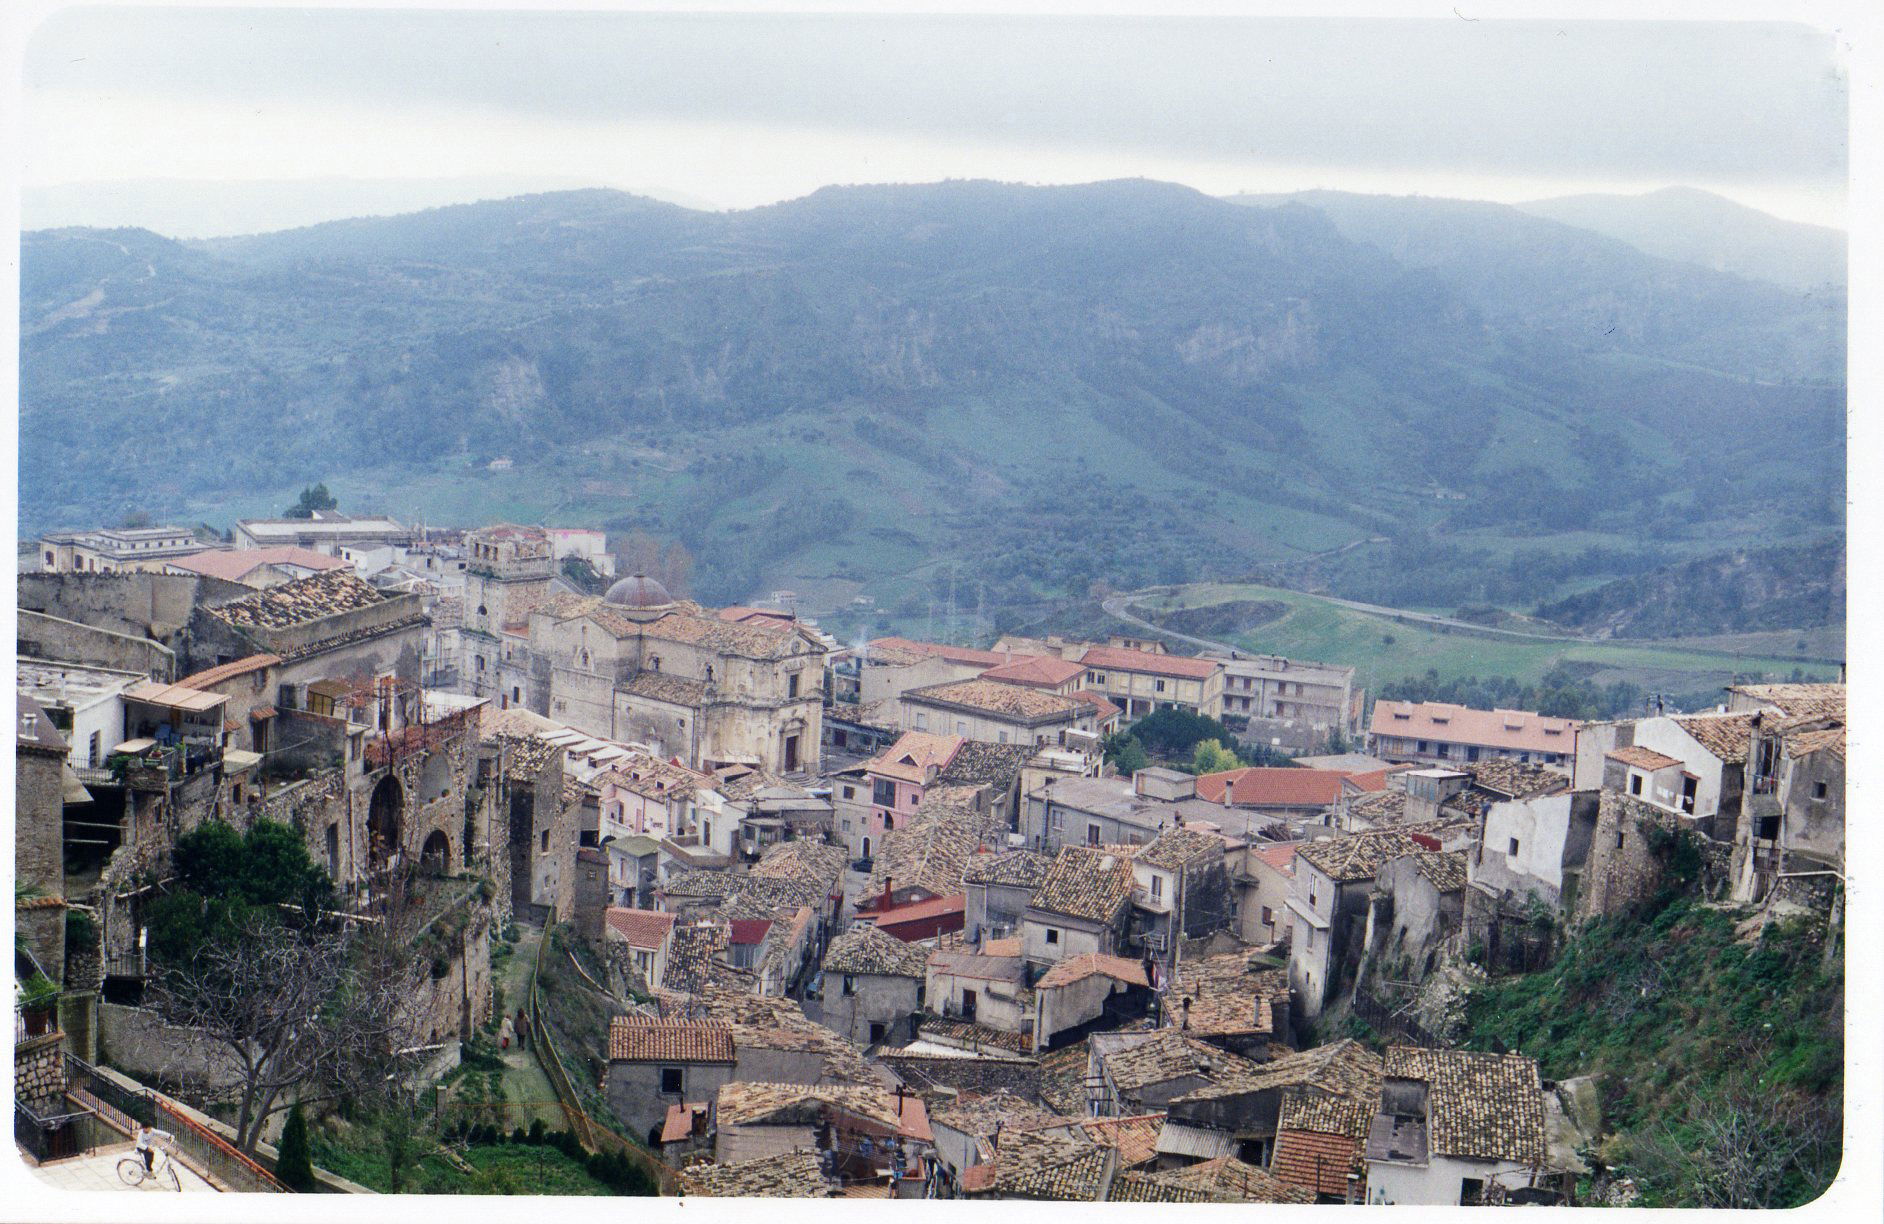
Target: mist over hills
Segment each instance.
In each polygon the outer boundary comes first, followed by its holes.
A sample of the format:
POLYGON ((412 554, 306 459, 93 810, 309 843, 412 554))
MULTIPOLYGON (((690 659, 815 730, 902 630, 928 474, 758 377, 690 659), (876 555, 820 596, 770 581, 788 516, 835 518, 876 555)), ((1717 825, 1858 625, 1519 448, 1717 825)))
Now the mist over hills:
MULTIPOLYGON (((1035 609, 1101 580, 1123 586, 1284 567, 1372 538, 1445 540, 1425 577, 1470 582, 1473 550, 1589 548, 1591 532, 1615 541, 1579 577, 1622 577, 1629 547, 1651 547, 1663 561, 1774 533, 1842 525, 1844 303, 1648 255, 1622 242, 1493 204, 1328 195, 1231 203, 1163 182, 1121 181, 1060 188, 970 182, 833 189, 745 213, 706 213, 602 189, 562 192, 187 244, 141 230, 40 230, 22 240, 22 530, 104 521, 129 508, 190 520, 256 511, 308 480, 434 520, 509 517, 647 527, 694 548, 705 597, 739 598, 770 582, 871 591, 880 606, 919 603, 947 567, 992 608, 1035 609), (1721 495, 1758 476, 1752 506, 1721 495)), ((1318 570, 1335 587, 1380 558, 1369 544, 1318 570)))

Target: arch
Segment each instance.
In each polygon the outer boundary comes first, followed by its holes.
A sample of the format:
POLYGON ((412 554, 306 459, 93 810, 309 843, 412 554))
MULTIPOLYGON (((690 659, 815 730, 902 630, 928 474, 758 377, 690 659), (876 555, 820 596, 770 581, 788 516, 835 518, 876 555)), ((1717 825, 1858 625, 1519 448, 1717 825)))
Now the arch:
POLYGON ((376 869, 395 864, 401 848, 401 820, 404 804, 403 790, 396 778, 389 773, 375 786, 370 799, 367 827, 369 846, 369 860, 376 869))
POLYGON ((448 835, 443 830, 435 830, 426 838, 421 851, 421 867, 429 873, 440 875, 448 874, 451 869, 451 849, 448 835))

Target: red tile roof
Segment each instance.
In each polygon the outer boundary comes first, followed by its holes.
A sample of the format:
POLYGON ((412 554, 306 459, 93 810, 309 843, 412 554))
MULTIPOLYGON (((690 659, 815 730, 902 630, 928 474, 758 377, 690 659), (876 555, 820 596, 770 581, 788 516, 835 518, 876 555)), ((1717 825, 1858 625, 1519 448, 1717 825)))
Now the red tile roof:
POLYGON ((1254 851, 1255 855, 1269 866, 1285 874, 1292 875, 1296 852, 1301 842, 1287 842, 1259 846, 1254 851))
POLYGON ((197 672, 176 681, 179 686, 198 689, 206 689, 228 679, 244 675, 282 662, 281 656, 263 653, 249 656, 197 672))
POLYGON ((874 639, 868 643, 868 648, 886 647, 915 654, 943 658, 951 662, 989 667, 1001 666, 1014 657, 1005 653, 934 643, 923 642, 893 636, 874 639))
POLYGON ((631 947, 655 948, 660 946, 674 926, 676 914, 635 908, 609 907, 605 912, 605 921, 608 928, 621 936, 631 947))
POLYGON ((245 550, 211 550, 167 561, 166 565, 194 573, 234 582, 238 582, 258 568, 268 565, 283 564, 319 572, 352 568, 352 564, 344 559, 298 547, 288 546, 245 550))
POLYGON ((1096 720, 1102 722, 1122 713, 1121 708, 1100 694, 1089 689, 1079 689, 1069 695, 1076 700, 1092 706, 1096 720))
POLYGON ((1040 688, 1057 689, 1084 672, 1086 667, 1081 663, 1052 656, 1024 656, 1013 661, 990 669, 982 673, 982 678, 1040 688))
POLYGON ((733 919, 730 924, 730 944, 740 946, 755 945, 762 942, 772 925, 772 921, 767 919, 733 919))
POLYGON ((617 1016, 611 1022, 609 1032, 609 1061, 662 1061, 730 1063, 736 1060, 731 1026, 722 1022, 653 1019, 645 1016, 617 1016))
POLYGON ((1292 1129, 1280 1131, 1276 1136, 1270 1171, 1279 1180, 1321 1194, 1345 1196, 1349 1193, 1348 1172, 1355 1171, 1366 1177, 1360 1142, 1349 1136, 1292 1129))
POLYGON ((1143 965, 1137 961, 1098 953, 1091 953, 1060 961, 1051 967, 1036 983, 1036 989, 1049 989, 1066 985, 1097 975, 1139 986, 1148 986, 1143 965))
POLYGON ((1205 679, 1222 667, 1217 660, 1163 654, 1112 647, 1090 647, 1079 660, 1085 668, 1124 671, 1189 679, 1205 679))
POLYGON ((1544 717, 1535 713, 1497 709, 1486 711, 1443 702, 1413 702, 1377 700, 1369 729, 1372 734, 1522 751, 1570 754, 1575 750, 1575 734, 1582 724, 1577 720, 1544 717))
POLYGON ((1230 806, 1274 806, 1307 807, 1332 805, 1341 797, 1343 779, 1353 776, 1341 771, 1280 767, 1250 767, 1198 776, 1196 787, 1198 798, 1224 804, 1227 786, 1230 806))
POLYGON ((958 912, 965 912, 965 894, 936 897, 902 906, 857 916, 860 921, 867 920, 873 922, 881 928, 887 928, 906 923, 958 912))
POLYGON ((925 783, 927 766, 933 765, 939 770, 947 766, 962 746, 964 737, 906 730, 890 747, 862 765, 866 773, 877 774, 913 783, 925 783))
POLYGON ((1606 757, 1619 761, 1625 764, 1653 772, 1666 768, 1683 764, 1680 760, 1640 745, 1634 745, 1612 750, 1606 753, 1606 757))

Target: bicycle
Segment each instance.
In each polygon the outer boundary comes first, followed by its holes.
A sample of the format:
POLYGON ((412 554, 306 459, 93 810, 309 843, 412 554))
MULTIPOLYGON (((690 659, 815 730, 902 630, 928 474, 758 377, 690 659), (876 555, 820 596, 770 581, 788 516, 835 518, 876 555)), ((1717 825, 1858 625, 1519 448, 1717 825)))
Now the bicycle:
POLYGON ((151 1167, 147 1172, 141 1155, 134 1152, 119 1161, 117 1167, 118 1176, 127 1186, 140 1187, 148 1180, 161 1187, 166 1178, 172 1191, 181 1192, 180 1182, 166 1146, 157 1146, 151 1167))

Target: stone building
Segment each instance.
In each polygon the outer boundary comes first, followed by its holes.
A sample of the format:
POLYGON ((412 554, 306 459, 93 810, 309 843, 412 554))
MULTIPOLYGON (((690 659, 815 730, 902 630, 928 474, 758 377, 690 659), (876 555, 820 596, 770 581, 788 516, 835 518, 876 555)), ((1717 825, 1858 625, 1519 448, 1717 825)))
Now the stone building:
POLYGON ((1371 1205, 1426 1205, 1471 1206, 1502 1200, 1507 1192, 1536 1186, 1556 1176, 1546 1168, 1545 1107, 1536 1061, 1521 1055, 1390 1047, 1384 1059, 1380 1105, 1367 1140, 1367 1202, 1371 1205))
POLYGON ((1121 847, 1067 847, 1060 850, 1024 914, 1021 925, 1022 953, 1030 965, 1044 968, 1066 958, 1093 953, 1116 955, 1125 949, 1130 933, 1132 895, 1136 884, 1130 856, 1121 847))
POLYGON ((1580 723, 1576 720, 1547 718, 1533 712, 1497 709, 1486 711, 1449 703, 1376 700, 1367 741, 1368 754, 1393 762, 1424 762, 1465 767, 1482 759, 1502 758, 1562 768, 1567 772, 1574 760, 1580 723))
POLYGON ((642 1016, 616 1016, 609 1027, 605 1092, 612 1111, 635 1135, 657 1144, 669 1108, 695 1101, 714 1101, 720 1086, 733 1079, 735 1052, 731 1026, 717 1021, 665 1020, 642 1016))
POLYGON ((1295 994, 1301 1018, 1314 1019, 1331 997, 1351 958, 1358 956, 1370 895, 1380 868, 1395 857, 1440 848, 1430 837, 1423 842, 1405 833, 1386 831, 1312 841, 1297 849, 1288 906, 1292 914, 1290 985, 1295 994))
POLYGON ((724 619, 692 602, 674 600, 657 581, 638 575, 618 581, 603 598, 554 595, 529 613, 528 661, 536 688, 547 695, 548 707, 537 711, 591 735, 646 744, 662 757, 676 757, 698 770, 745 764, 783 775, 816 770, 820 751, 825 644, 805 626, 768 617, 737 621, 724 619))
POLYGON ((913 1018, 920 1008, 927 969, 928 949, 899 940, 869 924, 857 924, 832 941, 823 958, 821 1021, 859 1045, 903 1044, 913 1036, 913 1018))
POLYGON ((1320 751, 1334 739, 1351 742, 1358 738, 1366 690, 1355 688, 1355 668, 1268 655, 1232 654, 1223 659, 1223 718, 1246 742, 1257 743, 1295 753, 1320 751))
POLYGON ((139 528, 109 528, 86 531, 50 532, 39 541, 39 567, 42 572, 113 573, 136 571, 162 572, 171 560, 224 546, 198 541, 193 530, 182 527, 167 526, 139 528))
POLYGON ((1185 657, 1138 649, 1094 646, 1078 658, 1086 669, 1085 685, 1120 708, 1127 723, 1160 709, 1182 709, 1215 719, 1223 714, 1224 672, 1221 660, 1185 657))
POLYGON ((901 698, 901 722, 905 729, 955 735, 980 742, 1040 747, 1065 743, 1069 732, 1093 733, 1094 708, 1073 698, 1037 688, 982 678, 909 689, 901 698))
POLYGON ((46 973, 56 981, 63 979, 65 962, 64 798, 67 744, 35 699, 22 693, 19 699, 16 733, 15 846, 15 889, 31 890, 31 896, 16 895, 16 926, 24 941, 46 973))
POLYGON ((496 697, 499 710, 515 706, 542 712, 547 695, 539 690, 536 673, 527 656, 529 614, 550 597, 555 569, 552 541, 543 529, 501 524, 469 532, 465 540, 466 556, 463 622, 459 634, 458 666, 461 686, 475 695, 496 697))

